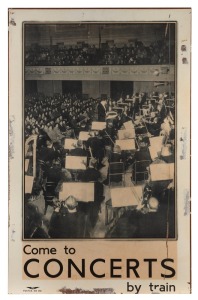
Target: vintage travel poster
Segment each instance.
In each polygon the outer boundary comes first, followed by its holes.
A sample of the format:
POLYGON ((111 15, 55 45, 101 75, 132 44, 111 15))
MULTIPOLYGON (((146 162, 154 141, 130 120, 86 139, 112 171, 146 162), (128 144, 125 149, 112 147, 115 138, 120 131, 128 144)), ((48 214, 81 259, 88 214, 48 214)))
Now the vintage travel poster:
POLYGON ((191 8, 109 9, 82 9, 9 9, 9 293, 15 294, 191 294, 190 162, 190 93, 191 39, 191 8))

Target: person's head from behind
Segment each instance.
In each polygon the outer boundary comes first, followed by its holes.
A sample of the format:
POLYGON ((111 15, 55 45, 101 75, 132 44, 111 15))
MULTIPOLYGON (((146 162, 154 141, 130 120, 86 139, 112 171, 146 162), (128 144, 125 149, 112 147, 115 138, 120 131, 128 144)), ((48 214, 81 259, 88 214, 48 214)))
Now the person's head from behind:
POLYGON ((76 208, 78 205, 78 203, 75 197, 71 195, 65 200, 65 204, 68 209, 68 210, 70 213, 75 212, 76 212, 76 208))
POLYGON ((138 141, 138 142, 140 149, 143 149, 147 147, 148 145, 147 140, 146 142, 146 138, 145 140, 142 136, 139 136, 138 141))
POLYGON ((46 142, 47 147, 50 147, 48 148, 52 147, 53 143, 52 141, 48 139, 46 142))
POLYGON ((77 146, 78 148, 82 148, 83 143, 81 142, 83 141, 79 140, 77 142, 77 146))
POLYGON ((119 145, 115 145, 113 149, 113 150, 115 153, 119 153, 120 154, 121 153, 121 149, 119 145))

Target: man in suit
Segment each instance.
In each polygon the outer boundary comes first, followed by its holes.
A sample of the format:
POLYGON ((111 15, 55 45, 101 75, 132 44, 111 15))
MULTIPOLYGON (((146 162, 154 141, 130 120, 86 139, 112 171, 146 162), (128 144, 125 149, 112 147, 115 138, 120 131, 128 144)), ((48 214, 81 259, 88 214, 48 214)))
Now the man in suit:
POLYGON ((53 213, 50 221, 50 225, 49 234, 51 238, 86 238, 90 237, 90 223, 88 217, 82 211, 78 210, 77 205, 78 207, 78 203, 75 197, 71 196, 69 196, 64 202, 61 207, 57 207, 53 213))
POLYGON ((150 163, 151 163, 151 159, 150 152, 149 152, 147 139, 146 136, 144 140, 144 138, 140 138, 138 142, 139 149, 136 151, 134 156, 132 160, 132 164, 135 163, 136 165, 137 166, 133 166, 132 175, 134 180, 135 177, 136 179, 136 181, 141 181, 146 179, 147 169, 150 163))
POLYGON ((104 142, 102 136, 101 137, 100 133, 94 133, 96 134, 91 134, 90 138, 87 141, 87 147, 90 147, 92 152, 93 157, 97 159, 99 164, 98 163, 98 168, 102 168, 104 165, 103 166, 102 161, 104 157, 104 142))
POLYGON ((98 105, 98 121, 105 122, 106 112, 106 108, 107 102, 106 100, 102 100, 98 105))
POLYGON ((100 210, 101 203, 104 199, 103 194, 103 187, 102 183, 98 182, 98 181, 100 177, 100 173, 96 168, 97 164, 97 160, 95 158, 91 158, 89 164, 89 166, 86 171, 83 172, 79 178, 81 181, 85 182, 89 182, 94 181, 94 201, 89 203, 79 203, 79 208, 83 211, 88 214, 91 225, 94 227, 96 223, 98 218, 98 214, 100 210))
POLYGON ((100 178, 100 173, 96 168, 97 164, 97 160, 95 158, 91 158, 89 162, 89 165, 87 169, 80 175, 79 179, 84 182, 96 181, 95 182, 100 178))

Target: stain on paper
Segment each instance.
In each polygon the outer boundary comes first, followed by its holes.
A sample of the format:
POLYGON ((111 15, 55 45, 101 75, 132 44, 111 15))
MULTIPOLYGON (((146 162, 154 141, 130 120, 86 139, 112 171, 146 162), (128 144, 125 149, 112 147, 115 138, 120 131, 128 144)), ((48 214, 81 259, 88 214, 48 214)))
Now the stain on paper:
POLYGON ((115 289, 109 288, 95 288, 92 290, 84 290, 80 288, 71 289, 69 288, 64 287, 59 290, 62 294, 116 294, 114 290, 115 289))
POLYGON ((15 134, 14 129, 15 121, 15 117, 13 114, 11 117, 10 115, 9 122, 9 159, 13 159, 14 157, 14 148, 15 134))
POLYGON ((179 140, 179 144, 180 154, 179 153, 180 160, 184 160, 186 159, 187 145, 187 131, 185 127, 182 127, 179 140))
POLYGON ((16 22, 15 22, 14 18, 11 18, 10 23, 10 25, 15 26, 16 26, 16 22))
POLYGON ((184 64, 188 64, 188 62, 187 58, 183 57, 182 60, 183 65, 184 64))
POLYGON ((184 192, 184 216, 188 216, 190 213, 190 194, 189 190, 185 189, 184 192))
POLYGON ((11 236, 11 241, 15 241, 15 236, 16 232, 14 228, 15 226, 16 225, 12 225, 11 236))

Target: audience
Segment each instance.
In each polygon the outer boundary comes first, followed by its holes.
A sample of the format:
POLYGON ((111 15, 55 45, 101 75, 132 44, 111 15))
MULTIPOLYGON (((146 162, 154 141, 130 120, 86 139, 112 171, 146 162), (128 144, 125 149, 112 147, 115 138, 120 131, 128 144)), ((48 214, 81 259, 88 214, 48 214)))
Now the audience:
POLYGON ((31 48, 30 47, 26 48, 25 61, 26 66, 49 66, 94 65, 146 65, 165 64, 170 63, 174 64, 174 47, 171 47, 170 52, 167 44, 162 40, 151 44, 148 46, 144 45, 141 41, 137 41, 132 44, 125 44, 122 48, 115 45, 111 46, 105 43, 105 47, 98 48, 94 45, 87 45, 66 47, 66 46, 59 48, 55 45, 56 46, 46 46, 48 47, 38 46, 38 45, 31 48))

